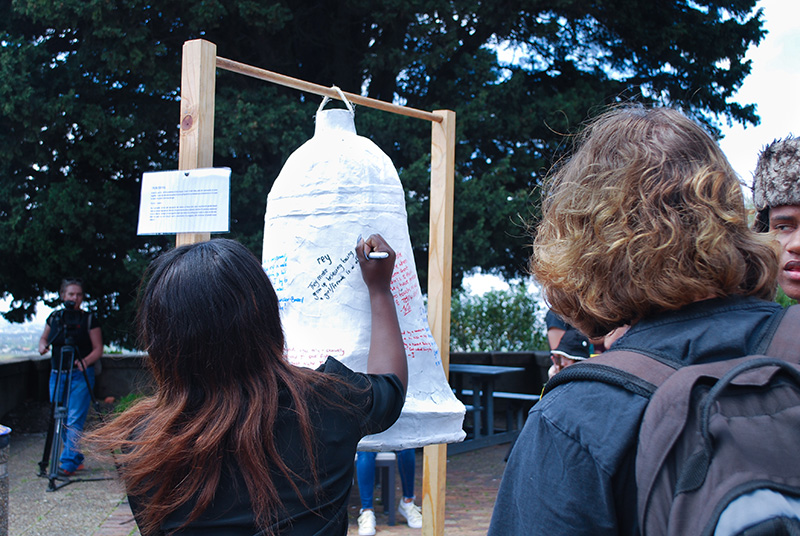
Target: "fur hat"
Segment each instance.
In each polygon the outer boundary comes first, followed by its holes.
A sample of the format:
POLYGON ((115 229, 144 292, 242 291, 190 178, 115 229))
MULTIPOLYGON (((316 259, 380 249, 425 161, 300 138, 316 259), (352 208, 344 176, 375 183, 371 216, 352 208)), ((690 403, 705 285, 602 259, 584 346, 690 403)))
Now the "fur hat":
POLYGON ((774 141, 763 149, 759 156, 754 176, 753 195, 755 207, 758 212, 756 224, 756 229, 760 231, 768 231, 768 208, 786 205, 800 205, 800 139, 790 136, 785 139, 774 141))

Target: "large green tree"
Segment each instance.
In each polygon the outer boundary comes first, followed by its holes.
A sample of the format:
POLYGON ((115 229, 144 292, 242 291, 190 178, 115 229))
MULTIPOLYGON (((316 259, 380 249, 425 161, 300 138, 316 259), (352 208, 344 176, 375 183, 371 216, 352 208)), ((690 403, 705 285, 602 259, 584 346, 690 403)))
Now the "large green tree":
MULTIPOLYGON (((736 104, 731 99, 750 69, 744 52, 763 38, 762 17, 753 0, 569 0, 488 2, 476 0, 274 0, 185 0, 181 2, 121 0, 0 0, 0 294, 14 299, 5 317, 16 322, 30 317, 38 300, 56 289, 62 275, 84 276, 91 302, 103 319, 106 339, 127 342, 136 284, 146 262, 173 243, 172 237, 136 237, 140 176, 146 171, 177 167, 181 45, 187 40, 202 37, 215 43, 221 56, 325 85, 427 110, 450 109, 457 111, 454 283, 474 267, 511 276, 524 272, 528 250, 524 222, 536 218, 541 179, 583 120, 611 103, 634 100, 680 106, 716 134, 721 121, 756 123, 755 107, 736 104)), ((260 255, 265 198, 286 157, 311 135, 318 97, 222 71, 218 74, 214 165, 232 167, 232 235, 260 255)), ((429 126, 423 121, 360 108, 355 119, 360 133, 370 137, 392 157, 406 189, 411 232, 419 267, 426 266, 429 126)))

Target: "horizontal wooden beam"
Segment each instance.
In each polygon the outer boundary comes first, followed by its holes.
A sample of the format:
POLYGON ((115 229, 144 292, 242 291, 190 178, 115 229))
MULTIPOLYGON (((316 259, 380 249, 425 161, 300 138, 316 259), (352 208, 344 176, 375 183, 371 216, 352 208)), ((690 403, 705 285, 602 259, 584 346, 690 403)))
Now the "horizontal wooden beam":
MULTIPOLYGON (((223 69, 288 87, 319 95, 341 100, 339 93, 334 89, 284 75, 221 57, 216 57, 216 64, 217 68, 223 69)), ((429 112, 394 104, 347 92, 343 92, 347 99, 356 104, 389 112, 439 123, 443 120, 442 116, 429 112)))

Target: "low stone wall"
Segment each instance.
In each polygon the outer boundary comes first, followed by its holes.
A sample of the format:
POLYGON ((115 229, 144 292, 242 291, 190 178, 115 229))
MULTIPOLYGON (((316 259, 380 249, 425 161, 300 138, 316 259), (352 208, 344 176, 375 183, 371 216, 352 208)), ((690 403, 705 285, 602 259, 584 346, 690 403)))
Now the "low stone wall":
MULTIPOLYGON (((49 356, 30 355, 17 357, 0 362, 0 423, 5 415, 17 406, 29 401, 38 402, 49 402, 49 388, 50 360, 49 356)), ((136 354, 117 355, 113 354, 101 357, 99 374, 96 376, 95 395, 100 401, 110 396, 118 399, 130 393, 146 393, 152 391, 152 382, 149 374, 144 367, 144 355, 136 354)))
POLYGON ((102 399, 111 396, 118 399, 131 393, 139 393, 148 394, 153 392, 154 385, 150 373, 145 366, 145 354, 132 354, 123 356, 117 355, 111 355, 103 356, 101 363, 102 369, 97 377, 95 390, 97 398, 102 399))
MULTIPOLYGON (((31 358, 22 356, 0 362, 0 423, 2 423, 2 417, 12 409, 30 397, 38 400, 40 395, 37 391, 39 387, 36 372, 36 362, 31 358)), ((46 384, 43 400, 47 400, 46 384)))
MULTIPOLYGON (((0 424, 5 415, 18 405, 27 401, 48 402, 48 386, 50 367, 49 356, 29 355, 0 362, 0 424)), ((466 363, 523 367, 526 371, 520 375, 507 375, 498 380, 496 390, 535 394, 539 394, 547 378, 547 369, 550 363, 549 352, 451 352, 450 363, 466 363)), ((152 393, 152 378, 144 366, 144 354, 112 354, 101 357, 101 369, 96 377, 95 396, 100 400, 110 397, 117 399, 131 393, 152 393)))

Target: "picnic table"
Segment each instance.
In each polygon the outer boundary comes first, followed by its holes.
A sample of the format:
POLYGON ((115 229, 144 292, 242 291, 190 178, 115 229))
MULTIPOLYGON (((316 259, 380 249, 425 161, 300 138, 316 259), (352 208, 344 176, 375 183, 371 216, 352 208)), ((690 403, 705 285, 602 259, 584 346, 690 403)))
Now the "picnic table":
POLYGON ((519 433, 519 419, 515 430, 512 422, 507 422, 506 430, 496 430, 494 420, 494 403, 496 398, 514 398, 530 400, 538 399, 538 396, 521 393, 499 393, 495 391, 496 381, 502 376, 510 374, 521 374, 526 370, 522 367, 472 364, 449 364, 450 382, 456 395, 463 400, 472 402, 467 407, 468 412, 472 414, 472 431, 462 443, 449 444, 448 453, 456 453, 512 441, 519 433))

